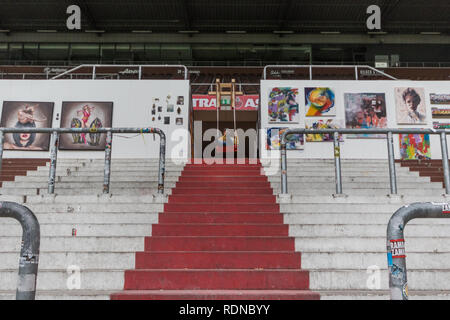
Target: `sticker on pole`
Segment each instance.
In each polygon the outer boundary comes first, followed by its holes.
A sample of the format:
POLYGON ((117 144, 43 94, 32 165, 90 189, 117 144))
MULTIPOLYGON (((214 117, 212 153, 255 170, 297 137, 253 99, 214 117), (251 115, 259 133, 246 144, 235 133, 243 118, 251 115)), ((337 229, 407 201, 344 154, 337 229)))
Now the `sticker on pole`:
POLYGON ((391 250, 393 260, 394 259, 406 258, 405 241, 404 239, 400 239, 396 240, 392 240, 390 241, 391 245, 391 250))
POLYGON ((443 214, 450 214, 450 205, 448 204, 443 204, 443 210, 442 208, 443 214))

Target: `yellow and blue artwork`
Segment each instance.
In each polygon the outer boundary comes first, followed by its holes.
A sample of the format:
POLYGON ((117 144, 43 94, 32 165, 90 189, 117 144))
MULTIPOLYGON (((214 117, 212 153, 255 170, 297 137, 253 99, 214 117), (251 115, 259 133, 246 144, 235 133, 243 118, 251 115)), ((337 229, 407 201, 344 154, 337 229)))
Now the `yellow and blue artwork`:
POLYGON ((299 105, 297 99, 299 92, 299 88, 281 87, 276 87, 271 90, 269 94, 268 111, 269 118, 269 122, 274 123, 299 123, 299 105))

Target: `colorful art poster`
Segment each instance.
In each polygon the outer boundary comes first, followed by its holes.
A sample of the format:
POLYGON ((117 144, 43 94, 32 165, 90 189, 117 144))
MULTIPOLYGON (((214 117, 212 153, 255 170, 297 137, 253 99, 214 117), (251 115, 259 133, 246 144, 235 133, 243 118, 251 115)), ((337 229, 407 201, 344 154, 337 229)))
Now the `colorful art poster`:
POLYGON ((448 118, 450 118, 450 107, 433 107, 432 110, 432 115, 433 119, 448 118))
POLYGON ((430 135, 418 134, 400 134, 400 144, 401 160, 427 160, 431 159, 430 139, 430 135))
MULTIPOLYGON (((318 129, 316 130, 325 129, 338 129, 343 128, 343 121, 338 121, 334 119, 315 120, 306 120, 306 129, 318 129)), ((334 134, 306 134, 306 142, 334 142, 334 134)), ((340 136, 340 142, 344 141, 342 133, 340 136)))
MULTIPOLYGON (((31 129, 30 128, 52 128, 54 102, 31 102, 5 101, 3 104, 2 116, 0 126, 4 128, 31 129)), ((4 141, 4 150, 37 151, 49 151, 50 135, 48 134, 30 133, 15 133, 13 134, 5 134, 4 141)))
POLYGON ((284 87, 277 88, 272 89, 269 94, 268 110, 269 120, 270 123, 299 123, 299 105, 298 101, 299 89, 296 88, 284 87))
MULTIPOLYGON (((387 120, 386 101, 384 93, 344 93, 344 99, 346 119, 346 129, 380 129, 387 128, 387 120)), ((349 138, 385 138, 385 135, 369 134, 357 134, 353 135, 348 135, 349 138)))
POLYGON ((305 99, 307 112, 306 117, 336 116, 335 99, 335 93, 329 88, 305 88, 305 99))
POLYGON ((395 88, 395 95, 397 115, 397 122, 399 125, 406 124, 427 124, 425 96, 423 88, 395 88))
MULTIPOLYGON (((281 138, 284 132, 290 128, 268 128, 267 131, 267 150, 281 150, 281 138)), ((287 142, 286 146, 287 150, 304 150, 304 134, 294 134, 287 137, 287 142)))
POLYGON ((434 94, 430 94, 430 98, 431 104, 436 105, 446 105, 450 106, 450 94, 438 94, 432 93, 434 94))
MULTIPOLYGON (((60 128, 88 128, 93 130, 101 128, 112 128, 112 122, 113 102, 63 102, 62 106, 61 121, 60 128)), ((105 150, 106 144, 106 134, 101 134, 93 132, 88 133, 83 133, 65 134, 61 135, 59 149, 62 150, 82 150, 86 151, 101 150, 105 150)))
POLYGON ((433 122, 433 128, 437 130, 442 129, 450 129, 450 122, 433 122))

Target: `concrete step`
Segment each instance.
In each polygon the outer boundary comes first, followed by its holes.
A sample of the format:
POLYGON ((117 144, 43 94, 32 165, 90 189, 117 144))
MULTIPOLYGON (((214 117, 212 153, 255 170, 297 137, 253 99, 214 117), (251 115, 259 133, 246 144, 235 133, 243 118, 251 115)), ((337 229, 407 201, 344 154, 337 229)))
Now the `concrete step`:
POLYGON ((373 203, 365 204, 365 205, 350 203, 315 203, 309 202, 311 203, 291 204, 280 204, 280 208, 282 213, 302 213, 309 212, 332 213, 337 213, 341 212, 352 213, 378 213, 382 212, 387 213, 394 213, 400 208, 398 204, 378 203, 380 204, 373 203))
MULTIPOLYGON (((331 190, 335 190, 335 183, 331 182, 330 183, 324 182, 316 182, 312 181, 303 183, 288 182, 288 190, 305 189, 331 190)), ((386 183, 366 181, 367 182, 353 182, 343 183, 343 190, 344 192, 349 189, 358 189, 362 188, 371 189, 381 189, 390 190, 390 185, 387 181, 386 183)), ((443 190, 442 184, 436 183, 424 182, 420 184, 422 188, 438 190, 443 190)), ((405 190, 417 188, 419 184, 412 185, 411 183, 399 181, 397 185, 399 190, 400 188, 405 190)), ((277 181, 272 181, 271 185, 273 189, 279 190, 281 182, 277 181)))
MULTIPOLYGON (((341 225, 339 224, 348 225, 355 224, 362 225, 383 224, 387 225, 393 213, 367 213, 363 214, 357 213, 346 213, 342 212, 338 213, 324 213, 312 212, 310 213, 296 213, 284 214, 284 223, 295 225, 313 225, 317 224, 328 225, 341 225)), ((408 225, 450 225, 450 219, 416 219, 409 222, 408 225)))
MULTIPOLYGON (((71 236, 74 228, 76 231, 76 238, 85 237, 111 237, 115 236, 119 237, 121 236, 126 237, 139 236, 143 237, 151 235, 152 231, 152 224, 105 224, 107 223, 99 224, 85 224, 77 223, 75 224, 45 224, 41 225, 41 236, 52 237, 58 237, 71 236)), ((19 225, 5 225, 3 223, 0 227, 0 234, 3 236, 16 236, 22 234, 22 227, 19 225)))
POLYGON ((416 202, 433 202, 437 201, 446 202, 444 196, 436 192, 434 195, 428 196, 414 196, 406 195, 399 197, 394 196, 390 197, 386 195, 382 196, 372 195, 371 197, 363 196, 348 195, 347 197, 335 197, 328 195, 298 195, 296 194, 292 196, 291 204, 297 204, 300 206, 306 203, 315 203, 319 206, 322 204, 345 204, 345 203, 357 205, 358 204, 364 206, 368 204, 388 204, 397 205, 399 209, 401 206, 416 202))
MULTIPOLYGON (((133 268, 135 267, 135 260, 136 252, 130 252, 113 253, 107 252, 41 252, 39 263, 39 270, 62 270, 74 265, 80 267, 81 270, 86 269, 122 270, 133 268)), ((18 267, 19 252, 0 252, 2 258, 0 261, 0 270, 10 270, 18 267)))
MULTIPOLYGON (((158 197, 157 194, 147 195, 136 195, 132 196, 124 195, 112 195, 102 194, 100 195, 50 195, 28 196, 26 199, 27 203, 31 205, 46 204, 77 204, 78 207, 81 204, 95 204, 99 203, 108 206, 115 204, 135 204, 139 205, 146 204, 150 205, 155 204, 162 204, 167 202, 167 197, 158 197)), ((154 207, 158 209, 159 211, 159 207, 154 207)))
MULTIPOLYGON (((58 213, 56 214, 39 214, 38 219, 41 226, 47 224, 59 224, 57 223, 66 224, 93 224, 93 225, 106 223, 111 224, 124 224, 128 223, 139 224, 154 224, 158 223, 158 213, 115 213, 111 214, 95 213, 81 213, 77 214, 69 213, 58 213)), ((3 219, 1 223, 5 225, 12 224, 19 224, 15 219, 3 219)))
MULTIPOLYGON (((377 224, 365 225, 323 225, 320 224, 316 225, 289 225, 289 235, 292 237, 345 237, 343 236, 352 237, 374 237, 386 235, 387 224, 375 225, 377 224)), ((450 225, 409 225, 405 230, 405 234, 406 238, 411 237, 445 237, 450 235, 450 225)))
MULTIPOLYGON (((61 182, 56 182, 55 187, 55 193, 59 188, 64 189, 70 189, 75 190, 83 188, 87 188, 91 190, 98 190, 103 191, 103 181, 91 182, 76 182, 65 181, 61 182)), ((148 188, 157 187, 158 184, 157 181, 149 182, 141 182, 127 181, 125 182, 111 181, 111 188, 115 187, 120 188, 148 188)), ((1 190, 8 188, 38 188, 47 189, 48 187, 47 181, 42 181, 38 182, 4 182, 1 190)), ((175 187, 176 182, 165 181, 165 188, 171 188, 175 187)))
MULTIPOLYGON (((367 283, 369 276, 366 269, 343 270, 316 270, 310 271, 310 290, 367 290, 367 283)), ((450 278, 450 270, 434 270, 414 269, 408 268, 408 287, 412 290, 450 290, 450 282, 445 280, 450 278)), ((387 269, 381 269, 380 272, 380 290, 389 290, 388 274, 387 269)))
MULTIPOLYGON (((70 290, 48 291, 43 291, 41 290, 36 292, 36 300, 99 300, 110 300, 110 296, 113 291, 104 291, 90 290, 86 291, 78 290, 70 290)), ((15 300, 16 294, 15 289, 10 291, 0 291, 0 300, 15 300)))
POLYGON ((81 204, 77 203, 66 203, 44 204, 34 204, 30 203, 26 205, 36 214, 41 213, 81 213, 79 212, 93 213, 97 212, 102 213, 117 213, 130 212, 134 213, 145 212, 145 213, 152 212, 158 213, 163 211, 163 204, 154 204, 150 203, 146 204, 127 204, 119 203, 108 205, 104 203, 81 204))
MULTIPOLYGON (((293 182, 299 183, 301 182, 305 183, 314 182, 324 182, 333 183, 336 181, 334 175, 324 176, 317 176, 306 174, 299 176, 288 176, 288 182, 292 183, 293 182)), ((361 175, 357 176, 342 176, 342 183, 356 182, 363 183, 381 182, 386 183, 389 185, 390 181, 388 176, 385 177, 381 176, 377 176, 365 177, 361 175)), ((397 182, 403 182, 414 183, 416 182, 421 183, 426 182, 430 183, 430 179, 426 177, 416 177, 407 175, 397 178, 397 182)), ((270 182, 278 182, 281 180, 280 176, 267 177, 270 182)))
MULTIPOLYGON (((353 237, 348 235, 332 237, 328 235, 324 237, 297 237, 295 240, 295 251, 304 253, 311 252, 386 252, 386 229, 383 234, 374 237, 362 236, 357 236, 353 237)), ((447 244, 450 240, 450 236, 434 237, 433 235, 428 237, 419 237, 411 235, 406 238, 406 242, 407 254, 413 252, 449 252, 449 247, 447 244)))
MULTIPOLYGON (((111 170, 111 177, 134 176, 140 176, 157 177, 159 172, 158 170, 132 170, 123 169, 119 170, 111 170)), ((100 177, 104 178, 104 174, 103 170, 99 171, 89 171, 85 170, 79 171, 74 171, 66 172, 68 171, 57 170, 56 176, 65 177, 100 177)), ((48 177, 49 173, 42 171, 30 171, 27 173, 27 177, 48 177)), ((178 177, 181 173, 181 171, 167 170, 165 171, 166 177, 178 177)))
MULTIPOLYGON (((316 292, 321 295, 321 300, 390 300, 390 292, 386 290, 352 290, 330 291, 317 290, 316 292)), ((431 301, 440 300, 450 300, 450 293, 447 291, 425 291, 409 290, 409 300, 433 300, 431 301)))
MULTIPOLYGON (((4 188, 0 188, 0 195, 22 195, 27 196, 46 195, 48 192, 48 188, 17 188, 8 187, 4 188)), ((112 186, 110 188, 110 194, 114 196, 119 195, 138 195, 147 196, 154 195, 158 194, 158 188, 116 188, 112 186)), ((88 195, 101 195, 104 193, 101 187, 96 189, 92 188, 79 188, 77 191, 77 195, 81 196, 88 195)), ((74 191, 72 188, 63 188, 59 184, 55 191, 55 195, 73 195, 74 191)), ((172 190, 169 187, 164 193, 169 195, 172 194, 172 190)))
MULTIPOLYGON (((124 281, 124 272, 120 270, 85 269, 80 272, 81 279, 80 283, 81 285, 80 290, 113 290, 117 291, 123 289, 124 281)), ((37 290, 68 290, 68 282, 73 274, 69 274, 66 269, 56 270, 46 270, 40 268, 37 283, 37 290)), ((15 290, 17 286, 18 273, 17 269, 13 270, 0 270, 0 282, 2 285, 2 290, 15 290)))
MULTIPOLYGON (((127 182, 125 181, 134 182, 139 182, 158 183, 158 176, 146 175, 143 172, 138 175, 134 176, 121 175, 111 176, 111 183, 116 182, 127 182)), ((103 175, 99 176, 55 176, 56 183, 61 182, 83 182, 87 183, 96 182, 103 182, 103 175)), ((15 178, 15 182, 35 182, 48 183, 48 177, 30 176, 18 176, 15 178)), ((177 182, 180 178, 177 176, 168 176, 164 181, 171 182, 177 182)))
MULTIPOLYGON (((66 236, 58 237, 41 235, 41 252, 49 251, 68 252, 135 252, 144 250, 145 237, 136 236, 136 235, 126 237, 124 236, 111 236, 103 237, 99 236, 79 237, 66 236)), ((21 247, 21 233, 20 236, 5 237, 5 236, 0 237, 0 247, 4 252, 8 247, 8 250, 19 252, 21 247)))
MULTIPOLYGON (((331 252, 309 253, 302 253, 302 268, 310 271, 326 269, 327 270, 352 269, 367 269, 372 266, 377 266, 382 269, 386 268, 387 263, 386 252, 331 252)), ((449 252, 443 253, 422 252, 420 253, 407 253, 407 269, 444 270, 448 270, 448 264, 450 260, 450 247, 449 252)))

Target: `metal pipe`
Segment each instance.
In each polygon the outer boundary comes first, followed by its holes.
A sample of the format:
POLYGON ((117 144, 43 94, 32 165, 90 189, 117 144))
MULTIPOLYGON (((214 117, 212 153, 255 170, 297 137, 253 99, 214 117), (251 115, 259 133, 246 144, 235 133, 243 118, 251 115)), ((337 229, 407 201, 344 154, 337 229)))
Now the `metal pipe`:
POLYGON ((334 132, 334 154, 335 162, 336 190, 336 194, 341 196, 342 192, 342 182, 341 161, 341 155, 340 140, 340 136, 338 132, 334 132))
POLYGON ((159 133, 160 137, 160 158, 159 165, 158 186, 158 193, 160 194, 164 194, 165 168, 166 147, 166 136, 163 131, 162 131, 158 129, 154 129, 155 133, 159 133))
POLYGON ((105 157, 104 176, 103 193, 105 194, 109 194, 110 192, 110 185, 111 165, 112 145, 112 134, 110 130, 106 135, 105 157))
POLYGON ((50 158, 50 168, 49 172, 48 189, 48 193, 50 194, 54 194, 56 175, 57 156, 58 148, 59 135, 57 131, 54 131, 52 135, 51 151, 50 158))
POLYGON ((18 284, 16 294, 16 300, 35 300, 36 288, 38 270, 40 243, 40 226, 38 221, 32 211, 25 207, 16 203, 8 202, 0 202, 0 217, 7 217, 15 219, 20 222, 23 230, 22 235, 22 243, 19 263, 18 284))
POLYGON ((450 205, 447 203, 436 204, 438 203, 416 203, 402 207, 392 217, 389 222, 387 230, 387 252, 389 275, 389 283, 391 300, 409 300, 408 292, 406 260, 406 252, 405 247, 404 230, 407 223, 412 220, 418 218, 450 218, 450 205))
POLYGON ((2 167, 3 157, 3 153, 4 147, 3 149, 4 139, 4 132, 2 131, 0 131, 0 173, 1 175, 2 167))
POLYGON ((446 194, 450 194, 450 173, 448 157, 448 151, 446 133, 442 131, 440 135, 442 156, 443 168, 444 180, 445 184, 446 194))
POLYGON ((391 191, 389 192, 394 195, 398 193, 397 188, 396 174, 395 161, 394 147, 393 136, 392 132, 388 132, 387 136, 388 152, 389 164, 390 184, 391 191))
POLYGON ((286 142, 283 138, 281 144, 281 193, 284 194, 288 194, 288 190, 287 173, 287 151, 286 142))

